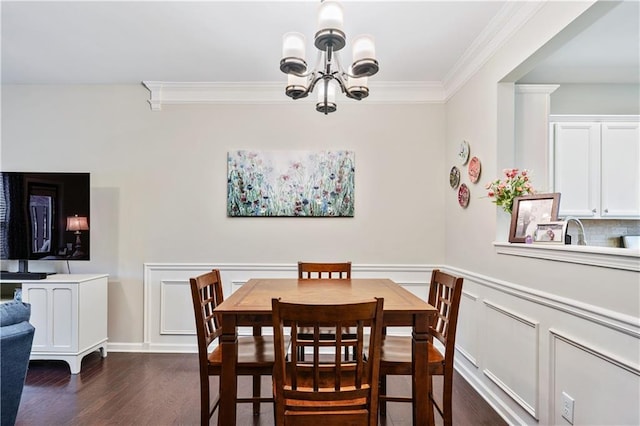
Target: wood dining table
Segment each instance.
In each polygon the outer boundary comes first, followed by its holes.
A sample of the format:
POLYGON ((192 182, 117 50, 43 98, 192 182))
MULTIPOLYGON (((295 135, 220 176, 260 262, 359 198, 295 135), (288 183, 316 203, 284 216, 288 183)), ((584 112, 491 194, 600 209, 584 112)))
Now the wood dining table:
POLYGON ((412 350, 413 358, 412 390, 413 406, 413 425, 428 425, 433 423, 433 409, 429 399, 431 381, 429 377, 427 357, 428 329, 431 318, 437 313, 434 307, 389 279, 369 278, 347 279, 324 279, 256 278, 248 281, 221 303, 214 311, 221 315, 222 323, 222 334, 219 339, 222 350, 222 373, 220 379, 220 403, 218 415, 218 424, 236 425, 236 409, 237 379, 236 372, 238 327, 244 326, 259 327, 272 325, 272 298, 279 298, 284 301, 298 303, 321 304, 351 303, 376 298, 384 298, 384 326, 412 326, 413 346, 412 350))

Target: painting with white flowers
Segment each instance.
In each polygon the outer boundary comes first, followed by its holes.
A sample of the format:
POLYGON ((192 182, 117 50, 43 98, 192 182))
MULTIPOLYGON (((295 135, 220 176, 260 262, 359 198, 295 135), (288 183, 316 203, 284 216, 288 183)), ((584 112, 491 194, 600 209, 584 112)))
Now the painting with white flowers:
POLYGON ((353 151, 260 151, 241 150, 228 152, 227 167, 227 215, 233 217, 246 217, 255 216, 270 217, 274 216, 297 217, 354 217, 354 205, 355 156, 353 151))

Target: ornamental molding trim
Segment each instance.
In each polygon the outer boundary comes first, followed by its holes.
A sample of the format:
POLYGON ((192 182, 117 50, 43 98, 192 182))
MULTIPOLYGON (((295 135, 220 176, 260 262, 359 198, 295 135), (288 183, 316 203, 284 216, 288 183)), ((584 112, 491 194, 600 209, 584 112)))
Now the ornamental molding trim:
MULTIPOLYGON (((285 95, 281 82, 179 82, 157 81, 143 81, 142 84, 151 92, 149 101, 152 111, 160 111, 163 105, 198 104, 284 104, 315 103, 315 97, 310 97, 293 101, 285 95)), ((369 86, 372 94, 364 101, 368 104, 400 104, 443 103, 446 97, 444 88, 440 82, 371 82, 369 86)), ((345 98, 340 100, 340 104, 357 104, 355 100, 345 98)))
POLYGON ((511 243, 503 242, 494 242, 495 251, 499 254, 527 257, 570 263, 582 264, 591 266, 640 272, 640 252, 634 249, 607 247, 570 245, 532 244, 511 243))
POLYGON ((542 94, 549 95, 551 94, 560 87, 560 85, 540 84, 516 84, 515 89, 516 93, 525 94, 542 94))
MULTIPOLYGON (((542 6, 544 2, 508 2, 471 45, 442 81, 384 82, 369 82, 370 94, 364 102, 368 104, 410 104, 443 103, 453 96, 469 79, 479 71, 482 67, 542 6)), ((277 82, 193 82, 141 81, 150 92, 149 103, 152 111, 160 111, 163 105, 198 104, 293 104, 293 100, 285 95, 281 81, 277 82)), ((295 101, 297 103, 315 103, 314 96, 295 101)), ((344 105, 359 103, 354 100, 346 98, 339 101, 344 105)))
POLYGON ((500 48, 543 7, 544 2, 507 2, 484 30, 479 35, 446 76, 443 81, 446 93, 446 101, 450 98, 486 64, 500 48))

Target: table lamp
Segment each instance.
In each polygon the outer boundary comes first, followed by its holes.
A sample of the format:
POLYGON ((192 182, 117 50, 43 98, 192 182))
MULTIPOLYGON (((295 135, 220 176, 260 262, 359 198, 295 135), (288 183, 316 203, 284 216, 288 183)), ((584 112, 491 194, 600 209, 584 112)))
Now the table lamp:
POLYGON ((82 254, 81 249, 81 231, 85 231, 89 230, 88 222, 87 217, 75 215, 67 217, 67 221, 66 230, 74 232, 76 236, 75 246, 75 250, 73 255, 77 256, 82 254))

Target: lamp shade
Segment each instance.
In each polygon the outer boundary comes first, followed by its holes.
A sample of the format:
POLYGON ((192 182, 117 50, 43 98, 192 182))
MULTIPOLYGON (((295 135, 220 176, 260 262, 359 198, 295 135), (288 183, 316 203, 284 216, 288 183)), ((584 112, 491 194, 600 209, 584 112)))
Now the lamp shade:
POLYGON ((337 0, 323 0, 319 7, 318 20, 318 31, 326 30, 330 29, 343 30, 344 15, 342 6, 337 0))
POLYGON ((336 90, 335 81, 331 80, 327 82, 325 81, 321 82, 318 86, 319 87, 318 94, 318 102, 324 102, 325 98, 325 84, 327 87, 326 91, 327 95, 327 102, 332 103, 336 103, 336 90))
POLYGON ((375 46, 373 36, 369 35, 359 35, 354 39, 353 44, 353 62, 365 59, 376 59, 375 50, 375 46))
POLYGON ((357 78, 349 76, 347 80, 347 90, 351 97, 359 100, 364 98, 369 95, 368 84, 368 77, 361 77, 357 78))
POLYGON ((282 54, 283 58, 294 58, 305 59, 305 36, 298 32, 289 32, 283 35, 283 49, 282 54))
POLYGON ((87 217, 75 215, 73 216, 67 217, 67 221, 66 230, 69 231, 84 231, 89 230, 88 222, 87 217))
POLYGON ((375 57, 375 46, 373 37, 369 35, 360 35, 354 39, 353 46, 353 59, 352 70, 355 76, 359 77, 366 76, 371 76, 377 73, 379 68, 378 63, 375 57))
POLYGON ((293 74, 288 74, 288 82, 287 86, 285 90, 286 95, 294 99, 307 96, 308 95, 307 91, 308 79, 304 77, 297 76, 293 74))

